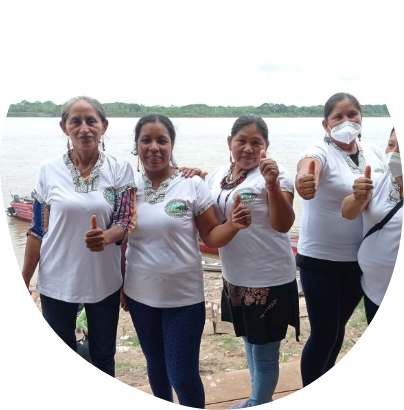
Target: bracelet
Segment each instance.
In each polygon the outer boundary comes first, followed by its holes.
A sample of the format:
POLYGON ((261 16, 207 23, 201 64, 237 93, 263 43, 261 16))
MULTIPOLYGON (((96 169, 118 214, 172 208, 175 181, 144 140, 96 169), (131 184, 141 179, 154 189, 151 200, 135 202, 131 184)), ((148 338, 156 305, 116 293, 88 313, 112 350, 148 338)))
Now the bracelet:
POLYGON ((270 187, 266 182, 266 187, 269 192, 273 191, 280 187, 280 184, 278 180, 277 182, 274 186, 270 187))

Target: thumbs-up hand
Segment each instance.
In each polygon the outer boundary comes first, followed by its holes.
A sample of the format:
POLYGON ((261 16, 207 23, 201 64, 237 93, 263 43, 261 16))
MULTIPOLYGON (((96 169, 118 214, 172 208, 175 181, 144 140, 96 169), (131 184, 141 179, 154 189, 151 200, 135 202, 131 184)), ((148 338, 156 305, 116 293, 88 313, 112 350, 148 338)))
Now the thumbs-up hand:
POLYGON ((353 188, 353 194, 356 201, 361 202, 365 202, 369 198, 374 187, 371 178, 371 167, 366 165, 364 176, 359 178, 354 181, 353 188))
POLYGON ((306 200, 310 200, 314 198, 316 194, 316 188, 317 188, 315 172, 315 161, 311 159, 307 172, 296 179, 296 189, 301 197, 306 200))
POLYGON ((274 186, 276 185, 278 181, 277 179, 279 175, 279 170, 276 162, 270 158, 266 158, 266 153, 263 149, 260 152, 260 157, 259 168, 261 173, 265 180, 266 184, 270 186, 274 186))
POLYGON ((234 198, 234 202, 232 207, 230 211, 230 219, 232 224, 235 229, 245 229, 249 227, 251 223, 251 212, 245 205, 241 204, 241 198, 240 194, 236 194, 234 198))
POLYGON ((97 226, 96 215, 92 215, 90 222, 90 227, 89 231, 87 231, 85 240, 86 246, 92 252, 100 252, 104 250, 105 246, 105 238, 103 230, 97 226))

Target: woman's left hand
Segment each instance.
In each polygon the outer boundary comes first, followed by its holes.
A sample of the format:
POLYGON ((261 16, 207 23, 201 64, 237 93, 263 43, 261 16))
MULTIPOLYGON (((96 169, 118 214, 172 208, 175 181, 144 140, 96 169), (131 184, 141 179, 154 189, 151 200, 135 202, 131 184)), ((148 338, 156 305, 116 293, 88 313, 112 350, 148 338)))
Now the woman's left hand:
POLYGON ((270 158, 266 158, 266 152, 263 150, 261 150, 260 155, 260 159, 259 168, 261 173, 264 178, 267 185, 273 186, 277 184, 277 179, 279 175, 279 170, 276 162, 270 158))
POLYGON ((91 218, 91 222, 90 229, 86 234, 86 238, 85 240, 87 248, 89 248, 91 252, 100 252, 104 250, 105 246, 105 236, 103 230, 97 226, 96 217, 94 214, 91 218))
POLYGON ((235 229, 244 229, 248 228, 251 224, 251 212, 245 205, 241 204, 241 198, 240 194, 236 194, 234 202, 232 207, 230 211, 230 220, 232 224, 235 229))
POLYGON ((205 178, 208 173, 209 172, 204 172, 201 170, 197 168, 192 168, 182 167, 178 169, 180 170, 178 171, 182 172, 182 177, 189 178, 187 177, 191 178, 196 175, 200 176, 202 179, 206 179, 205 178))

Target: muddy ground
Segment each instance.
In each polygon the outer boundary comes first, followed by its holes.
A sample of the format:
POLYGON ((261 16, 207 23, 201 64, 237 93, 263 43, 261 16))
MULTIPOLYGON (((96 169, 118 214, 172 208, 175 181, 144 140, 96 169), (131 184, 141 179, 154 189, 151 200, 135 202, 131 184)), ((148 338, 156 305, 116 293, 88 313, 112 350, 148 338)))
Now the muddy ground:
MULTIPOLYGON (((200 375, 207 375, 244 369, 248 368, 242 339, 230 334, 215 334, 213 335, 203 335, 201 344, 200 363, 200 375)), ((116 377, 123 382, 134 387, 148 384, 146 369, 146 362, 138 343, 130 317, 126 312, 121 311, 118 333, 118 351, 122 348, 126 351, 117 352, 116 359, 116 377), (119 339, 123 334, 132 336, 125 340, 119 339)), ((297 343, 294 328, 290 327, 286 337, 281 344, 281 361, 299 360, 304 345, 310 333, 310 327, 307 316, 301 318, 301 334, 297 343)), ((346 334, 341 353, 347 353, 360 338, 367 326, 363 305, 361 304, 354 313, 346 329, 346 334)), ((220 302, 221 288, 221 273, 205 272, 205 286, 209 287, 204 297, 208 300, 216 300, 220 302)))
MULTIPOLYGON (((146 361, 139 344, 129 313, 121 310, 118 328, 116 362, 116 378, 131 386, 135 387, 148 384, 146 368, 146 361)), ((201 375, 208 375, 220 372, 228 372, 247 368, 247 363, 241 338, 228 334, 216 334, 212 335, 204 335, 201 342, 200 369, 201 375)), ((310 331, 308 319, 304 313, 305 309, 301 309, 303 313, 301 320, 301 331, 300 342, 296 342, 294 328, 289 328, 286 339, 282 341, 280 361, 298 360, 310 331)), ((350 320, 346 330, 346 334, 341 353, 346 353, 356 343, 367 327, 366 319, 362 301, 350 320)), ((207 290, 205 294, 205 300, 220 301, 222 281, 220 272, 205 272, 205 286, 207 290)), ((32 297, 40 310, 39 293, 33 292, 32 297)), ((79 333, 77 338, 82 338, 79 333)))

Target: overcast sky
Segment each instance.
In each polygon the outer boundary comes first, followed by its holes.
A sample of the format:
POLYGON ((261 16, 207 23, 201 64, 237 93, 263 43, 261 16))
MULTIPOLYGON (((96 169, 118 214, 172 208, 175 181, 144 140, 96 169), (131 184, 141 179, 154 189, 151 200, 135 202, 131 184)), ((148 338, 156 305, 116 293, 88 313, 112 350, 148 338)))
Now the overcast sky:
POLYGON ((200 7, 194 2, 168 3, 159 5, 159 14, 152 13, 151 7, 143 6, 128 10, 116 8, 105 13, 95 21, 86 15, 77 14, 77 19, 83 19, 82 30, 43 33, 44 41, 50 36, 57 36, 57 44, 44 47, 24 71, 24 78, 11 95, 11 102, 46 100, 61 103, 75 95, 85 94, 96 97, 102 102, 129 102, 150 105, 183 105, 195 103, 227 106, 260 105, 266 102, 300 106, 323 104, 334 92, 345 91, 354 94, 362 104, 381 104, 386 102, 373 85, 355 50, 361 40, 353 39, 351 44, 339 44, 338 31, 325 31, 307 18, 301 19, 299 15, 282 11, 274 12, 274 8, 230 7, 228 2, 219 2, 215 8, 200 7))

